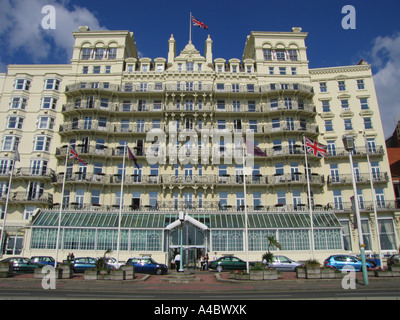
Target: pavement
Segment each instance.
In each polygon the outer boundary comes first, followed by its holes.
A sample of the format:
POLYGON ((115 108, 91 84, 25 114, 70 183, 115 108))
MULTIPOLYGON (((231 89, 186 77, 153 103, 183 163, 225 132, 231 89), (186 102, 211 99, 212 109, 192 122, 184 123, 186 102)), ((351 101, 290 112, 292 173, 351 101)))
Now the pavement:
MULTIPOLYGON (((248 281, 228 279, 229 273, 225 272, 220 273, 213 271, 188 271, 184 274, 193 274, 195 278, 200 278, 200 281, 185 283, 170 283, 164 280, 170 275, 179 275, 175 270, 170 270, 168 275, 149 275, 136 273, 135 279, 131 280, 118 281, 104 280, 83 280, 83 274, 76 274, 70 279, 56 279, 56 287, 68 290, 110 290, 127 291, 132 290, 164 292, 180 291, 185 292, 223 292, 238 291, 242 292, 251 291, 261 291, 278 292, 298 290, 299 291, 338 290, 342 290, 342 279, 296 279, 296 272, 283 272, 279 280, 248 281)), ((23 274, 8 278, 4 278, 0 279, 0 290, 29 288, 33 289, 42 287, 42 280, 33 278, 33 274, 23 274)), ((364 287, 362 272, 356 272, 357 289, 367 288, 370 290, 374 289, 381 290, 390 289, 395 290, 400 289, 400 277, 385 278, 369 277, 369 285, 364 287)))

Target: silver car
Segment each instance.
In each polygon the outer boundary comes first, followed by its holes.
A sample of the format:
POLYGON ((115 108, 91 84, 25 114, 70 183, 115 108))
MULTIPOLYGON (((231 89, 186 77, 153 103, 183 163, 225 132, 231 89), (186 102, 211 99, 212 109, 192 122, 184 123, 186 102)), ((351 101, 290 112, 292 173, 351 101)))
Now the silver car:
POLYGON ((296 267, 303 266, 303 263, 297 262, 292 260, 285 256, 276 255, 276 257, 274 254, 273 261, 273 262, 269 264, 269 266, 274 268, 278 271, 284 272, 287 271, 296 271, 296 267))

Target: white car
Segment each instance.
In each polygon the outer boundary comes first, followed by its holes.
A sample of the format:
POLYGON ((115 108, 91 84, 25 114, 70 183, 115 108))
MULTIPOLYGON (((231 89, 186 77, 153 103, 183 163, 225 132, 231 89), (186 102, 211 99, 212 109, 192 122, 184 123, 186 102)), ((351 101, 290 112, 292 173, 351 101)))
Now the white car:
POLYGON ((114 267, 115 269, 119 269, 121 266, 125 264, 123 261, 116 262, 118 261, 114 258, 106 258, 106 261, 107 265, 114 267))

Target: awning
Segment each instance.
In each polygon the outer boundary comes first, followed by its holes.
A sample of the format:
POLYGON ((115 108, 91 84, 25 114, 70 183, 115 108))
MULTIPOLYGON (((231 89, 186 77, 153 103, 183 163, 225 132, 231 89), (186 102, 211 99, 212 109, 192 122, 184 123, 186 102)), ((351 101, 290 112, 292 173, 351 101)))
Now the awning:
MULTIPOLYGON (((308 213, 248 213, 248 229, 305 229, 310 228, 310 217, 308 213)), ((75 212, 63 212, 62 215, 61 227, 76 228, 118 228, 118 224, 119 212, 80 211, 75 212)), ((179 213, 144 213, 126 212, 122 213, 121 228, 128 229, 140 229, 144 228, 155 229, 163 229, 179 220, 179 213)), ((244 217, 244 213, 226 213, 215 212, 211 213, 202 213, 188 214, 192 224, 196 221, 200 224, 211 229, 241 229, 245 228, 244 217)), ((313 224, 314 228, 341 228, 341 225, 334 213, 313 213, 313 224)), ((58 227, 58 222, 59 212, 53 211, 43 211, 38 213, 32 223, 32 227, 58 227)))

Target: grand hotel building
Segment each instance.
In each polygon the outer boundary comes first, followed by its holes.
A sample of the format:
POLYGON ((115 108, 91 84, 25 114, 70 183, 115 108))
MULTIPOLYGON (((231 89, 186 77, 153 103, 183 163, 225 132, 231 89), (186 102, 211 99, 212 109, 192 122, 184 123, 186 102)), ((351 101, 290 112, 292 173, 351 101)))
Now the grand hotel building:
POLYGON ((251 260, 260 260, 268 245, 267 237, 273 235, 282 244, 279 253, 303 261, 311 257, 310 205, 313 210, 313 229, 316 257, 321 260, 333 253, 359 253, 357 231, 350 199, 353 193, 349 159, 341 141, 344 134, 355 136, 356 148, 353 154, 361 216, 361 226, 367 253, 377 253, 380 245, 383 253, 395 252, 399 245, 400 213, 396 206, 379 110, 370 66, 364 62, 350 66, 309 69, 305 41, 308 34, 295 27, 291 32, 253 32, 247 37, 242 59, 213 58, 211 37, 206 38, 204 56, 189 42, 178 55, 173 35, 168 41, 168 57, 152 59, 138 56, 133 34, 128 31, 92 31, 83 26, 74 35, 75 41, 70 65, 10 65, 6 74, 0 74, 0 207, 3 220, 9 177, 13 173, 5 230, 5 255, 55 255, 59 211, 62 204, 59 261, 72 251, 77 256, 101 256, 106 249, 117 250, 118 229, 124 144, 136 155, 139 168, 126 157, 120 234, 120 259, 149 254, 162 263, 169 261, 180 246, 179 212, 185 212, 188 217, 183 227, 184 264, 191 267, 202 252, 214 252, 245 257, 245 196, 248 215, 248 247, 251 260), (238 162, 225 163, 228 154, 238 152, 238 145, 222 140, 214 143, 211 154, 201 153, 207 143, 199 136, 197 149, 184 141, 166 141, 170 150, 184 150, 195 160, 188 163, 180 162, 158 144, 164 163, 150 164, 146 156, 152 143, 148 138, 149 132, 162 131, 168 137, 171 124, 179 132, 186 129, 198 131, 206 129, 234 133, 254 132, 254 142, 268 157, 255 157, 251 172, 246 173, 246 195, 243 186, 243 166, 238 162), (312 202, 308 201, 305 159, 303 136, 328 145, 328 157, 308 156, 312 202), (69 143, 88 164, 70 160, 64 164, 69 143), (11 172, 17 145, 20 158, 11 172), (214 162, 211 156, 216 153, 221 161, 214 162), (370 185, 370 170, 373 177, 373 194, 370 185), (373 200, 377 205, 377 218, 374 213, 373 200), (61 192, 65 174, 65 193, 61 192))

